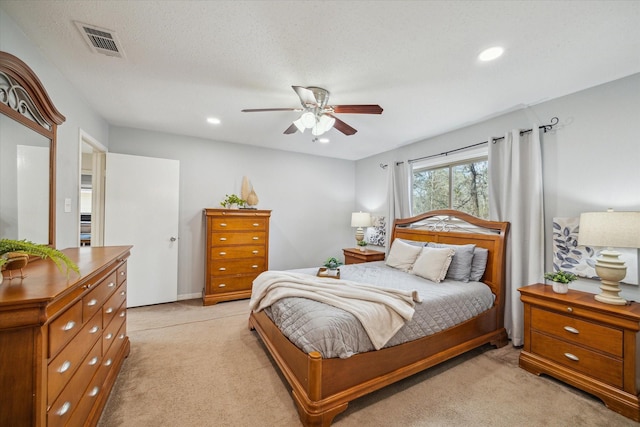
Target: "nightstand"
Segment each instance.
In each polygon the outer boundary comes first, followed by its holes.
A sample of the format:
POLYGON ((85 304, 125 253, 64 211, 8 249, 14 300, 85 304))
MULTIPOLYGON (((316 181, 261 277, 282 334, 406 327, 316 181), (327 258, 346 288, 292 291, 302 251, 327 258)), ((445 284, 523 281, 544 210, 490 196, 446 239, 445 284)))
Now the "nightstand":
POLYGON ((535 374, 546 374, 592 394, 601 399, 607 407, 636 421, 640 421, 640 376, 638 347, 640 343, 640 304, 634 303, 624 306, 611 305, 596 301, 593 294, 572 290, 565 294, 554 293, 550 285, 536 284, 519 289, 524 307, 524 345, 519 358, 520 367, 535 374))
POLYGON ((345 260, 345 264, 353 264, 370 262, 375 261, 380 261, 385 259, 385 253, 383 252, 372 250, 368 250, 362 251, 358 248, 347 248, 343 250, 345 260))

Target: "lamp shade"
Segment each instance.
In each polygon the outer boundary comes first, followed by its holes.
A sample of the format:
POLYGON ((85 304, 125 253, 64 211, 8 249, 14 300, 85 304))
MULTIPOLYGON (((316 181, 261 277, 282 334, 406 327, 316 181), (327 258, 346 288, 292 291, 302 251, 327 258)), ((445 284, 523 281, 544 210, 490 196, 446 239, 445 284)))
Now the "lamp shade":
POLYGON ((370 213, 358 212, 354 212, 353 214, 352 212, 351 223, 351 227, 370 227, 372 224, 371 217, 370 213))
POLYGON ((640 212, 619 212, 611 211, 601 212, 581 213, 578 238, 578 244, 582 246, 595 246, 617 248, 640 248, 640 212))

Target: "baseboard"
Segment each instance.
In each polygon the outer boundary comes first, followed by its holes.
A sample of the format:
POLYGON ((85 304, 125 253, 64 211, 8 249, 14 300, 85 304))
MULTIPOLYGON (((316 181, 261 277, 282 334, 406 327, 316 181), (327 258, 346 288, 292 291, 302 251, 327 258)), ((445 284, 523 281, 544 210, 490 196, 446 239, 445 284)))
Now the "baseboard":
POLYGON ((189 294, 186 294, 178 295, 177 298, 178 301, 185 300, 195 299, 200 298, 202 297, 202 293, 193 293, 189 294))

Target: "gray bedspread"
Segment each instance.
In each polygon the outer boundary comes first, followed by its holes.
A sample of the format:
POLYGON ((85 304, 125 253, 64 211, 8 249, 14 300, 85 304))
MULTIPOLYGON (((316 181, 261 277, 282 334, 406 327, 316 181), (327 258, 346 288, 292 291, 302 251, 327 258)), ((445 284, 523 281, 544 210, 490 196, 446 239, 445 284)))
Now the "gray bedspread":
MULTIPOLYGON (((423 302, 416 303, 414 316, 388 342, 385 347, 393 346, 436 333, 461 323, 493 307, 494 296, 487 285, 477 282, 464 283, 447 280, 440 283, 435 283, 411 274, 386 266, 383 261, 369 263, 345 265, 340 268, 341 278, 374 285, 406 290, 417 290, 423 302)), ((375 350, 361 323, 351 314, 341 309, 304 298, 285 298, 268 307, 265 312, 289 340, 306 353, 317 351, 321 353, 323 358, 346 358, 355 354, 375 350)), ((294 270, 294 271, 316 275, 317 268, 294 270)))

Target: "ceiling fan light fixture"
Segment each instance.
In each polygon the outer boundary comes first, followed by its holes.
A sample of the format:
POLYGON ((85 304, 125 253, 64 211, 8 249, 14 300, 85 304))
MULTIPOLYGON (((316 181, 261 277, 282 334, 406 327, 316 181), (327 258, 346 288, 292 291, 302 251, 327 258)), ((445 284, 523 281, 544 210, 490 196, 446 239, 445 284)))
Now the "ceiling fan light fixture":
POLYGON ((303 133, 306 128, 302 121, 302 118, 300 118, 292 122, 300 132, 303 133))
POLYGON ((302 125, 306 128, 313 128, 316 124, 316 117, 314 113, 309 111, 305 111, 301 116, 299 120, 300 120, 302 125))

